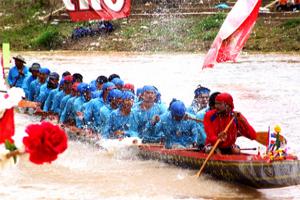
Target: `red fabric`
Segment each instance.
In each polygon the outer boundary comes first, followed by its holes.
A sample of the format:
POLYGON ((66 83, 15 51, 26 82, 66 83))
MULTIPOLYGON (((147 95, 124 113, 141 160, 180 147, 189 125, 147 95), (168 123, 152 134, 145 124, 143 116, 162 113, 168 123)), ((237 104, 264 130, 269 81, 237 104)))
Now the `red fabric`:
POLYGON ((25 146, 25 150, 31 155, 29 157, 30 161, 36 164, 42 164, 45 162, 51 163, 52 161, 57 159, 57 154, 64 152, 67 148, 67 138, 65 132, 58 126, 52 124, 48 122, 43 122, 40 124, 32 124, 26 127, 26 131, 29 135, 23 138, 23 142, 25 146))
POLYGON ((220 63, 221 62, 231 61, 235 61, 240 52, 247 40, 256 21, 260 5, 261 5, 261 0, 248 0, 246 1, 242 0, 238 0, 230 12, 227 16, 220 30, 207 54, 204 59, 203 68, 212 68, 216 62, 220 63))
POLYGON ((4 114, 0 120, 0 144, 5 143, 6 140, 8 140, 12 143, 14 142, 12 138, 12 135, 13 137, 15 131, 14 116, 14 112, 13 108, 9 108, 11 109, 7 109, 4 114))
MULTIPOLYGON (((206 144, 209 144, 214 145, 218 138, 218 133, 219 133, 225 130, 226 126, 228 125, 231 120, 233 116, 229 114, 226 116, 222 117, 216 114, 216 110, 212 110, 208 112, 207 112, 204 118, 204 125, 205 131, 207 135, 206 142, 206 144)), ((227 148, 232 146, 236 142, 236 138, 239 136, 243 136, 253 140, 256 139, 256 133, 252 126, 249 124, 245 117, 241 114, 237 118, 237 124, 235 120, 229 128, 227 132, 227 139, 219 144, 219 147, 223 148, 227 148)))
POLYGON ((130 0, 115 0, 111 1, 111 2, 102 0, 98 1, 87 1, 89 5, 80 5, 80 0, 65 0, 64 3, 72 21, 80 21, 101 20, 110 20, 127 17, 130 15, 130 0), (107 2, 108 4, 105 3, 107 2))
POLYGON ((134 92, 134 85, 130 83, 126 83, 125 85, 124 83, 123 89, 126 89, 131 91, 134 92))
POLYGON ((78 88, 77 88, 80 83, 76 82, 72 85, 72 89, 76 91, 78 91, 78 88))
POLYGON ((218 94, 215 100, 219 102, 224 102, 229 105, 230 105, 233 110, 234 106, 233 99, 231 95, 227 93, 221 93, 219 94, 218 94))
POLYGON ((72 75, 68 75, 63 78, 64 80, 64 81, 68 82, 72 82, 73 80, 73 76, 72 75))

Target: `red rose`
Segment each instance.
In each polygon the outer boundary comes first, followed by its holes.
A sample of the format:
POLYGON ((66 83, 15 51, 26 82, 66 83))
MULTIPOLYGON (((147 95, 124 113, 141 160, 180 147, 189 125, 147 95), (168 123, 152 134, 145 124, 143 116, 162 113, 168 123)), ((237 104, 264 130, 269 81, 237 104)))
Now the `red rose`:
POLYGON ((25 151, 30 154, 29 160, 36 164, 42 164, 46 162, 52 163, 51 162, 56 159, 58 154, 64 152, 67 148, 67 137, 64 131, 58 126, 52 124, 48 122, 43 122, 40 124, 32 124, 26 127, 26 131, 29 135, 23 138, 23 142, 25 146, 25 151))

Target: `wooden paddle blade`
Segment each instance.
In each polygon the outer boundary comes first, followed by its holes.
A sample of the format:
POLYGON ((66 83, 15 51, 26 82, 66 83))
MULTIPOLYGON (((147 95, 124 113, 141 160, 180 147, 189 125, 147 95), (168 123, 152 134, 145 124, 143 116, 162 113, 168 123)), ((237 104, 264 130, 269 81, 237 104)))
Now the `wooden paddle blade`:
POLYGON ((18 107, 25 108, 36 108, 40 105, 39 104, 38 102, 29 101, 25 100, 21 100, 18 104, 18 107))
MULTIPOLYGON (((262 131, 260 132, 256 132, 256 141, 263 145, 266 145, 264 146, 268 145, 268 141, 269 133, 266 131, 262 131)), ((287 141, 285 137, 281 135, 280 134, 279 140, 281 140, 279 141, 283 143, 287 143, 287 141)))

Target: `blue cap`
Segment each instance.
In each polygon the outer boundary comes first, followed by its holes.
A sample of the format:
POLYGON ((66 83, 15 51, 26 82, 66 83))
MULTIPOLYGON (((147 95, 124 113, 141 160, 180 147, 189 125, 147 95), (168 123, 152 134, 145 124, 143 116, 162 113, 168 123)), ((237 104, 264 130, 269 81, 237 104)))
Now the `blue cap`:
POLYGON ((39 71, 41 67, 39 63, 33 63, 30 68, 31 71, 39 71))
POLYGON ((60 77, 58 73, 54 72, 51 72, 49 75, 49 79, 52 79, 59 80, 59 76, 60 77))
POLYGON ((175 101, 171 104, 170 109, 169 107, 172 116, 184 117, 183 116, 185 115, 186 109, 186 108, 183 102, 178 100, 175 101))
POLYGON ((155 94, 157 90, 156 90, 154 86, 146 85, 142 88, 142 93, 146 92, 147 91, 153 91, 155 94))
POLYGON ((50 70, 47 68, 40 68, 39 71, 39 73, 45 74, 49 75, 50 74, 50 70))
POLYGON ((116 85, 111 82, 107 82, 103 84, 102 89, 103 91, 107 89, 108 88, 113 87, 114 89, 115 86, 116 85))
POLYGON ((142 91, 143 93, 143 88, 137 88, 136 93, 137 96, 141 95, 142 91))
POLYGON ((91 86, 93 84, 95 87, 97 84, 96 80, 92 80, 90 83, 91 86))
POLYGON ((135 97, 135 95, 130 91, 124 91, 122 97, 123 100, 130 99, 134 99, 135 97))
POLYGON ((108 94, 107 99, 109 102, 113 99, 122 98, 122 94, 123 92, 122 91, 117 89, 112 89, 114 90, 110 90, 108 94))
POLYGON ((59 86, 62 86, 64 83, 64 79, 61 79, 59 83, 59 86))
POLYGON ((98 76, 96 80, 96 82, 102 84, 108 82, 108 80, 106 76, 100 75, 102 76, 98 76))
POLYGON ((87 83, 80 83, 78 87, 78 91, 82 94, 85 92, 91 91, 91 89, 87 83))
POLYGON ((97 90, 96 86, 92 81, 89 85, 90 91, 92 91, 92 92, 97 90))
POLYGON ((194 91, 194 95, 197 96, 199 96, 201 94, 209 94, 210 93, 210 89, 206 88, 207 87, 202 87, 200 84, 197 89, 194 91))
POLYGON ((156 93, 156 103, 160 103, 161 101, 161 94, 158 90, 156 93))
POLYGON ((124 86, 124 81, 119 78, 114 78, 111 82, 115 84, 115 85, 119 85, 124 86))

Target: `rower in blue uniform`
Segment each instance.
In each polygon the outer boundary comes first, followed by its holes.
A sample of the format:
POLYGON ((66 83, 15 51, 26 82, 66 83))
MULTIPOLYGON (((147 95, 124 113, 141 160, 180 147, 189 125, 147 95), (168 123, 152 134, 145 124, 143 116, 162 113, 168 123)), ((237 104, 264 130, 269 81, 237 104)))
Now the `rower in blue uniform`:
POLYGON ((96 84, 97 90, 93 92, 92 91, 92 96, 93 100, 95 98, 101 97, 102 95, 102 87, 104 83, 108 82, 107 77, 102 75, 100 76, 98 76, 96 80, 96 84))
POLYGON ((58 115, 59 114, 60 116, 66 104, 68 99, 72 97, 72 95, 71 95, 73 83, 72 82, 72 78, 69 78, 73 76, 69 75, 64 78, 64 94, 65 94, 62 98, 60 102, 59 108, 60 107, 58 115))
POLYGON ((144 86, 142 90, 142 94, 141 95, 142 101, 135 106, 134 107, 133 112, 135 116, 138 127, 137 132, 139 133, 139 137, 142 139, 144 138, 148 138, 148 136, 153 135, 153 134, 149 132, 149 129, 146 129, 146 124, 156 115, 160 115, 166 112, 166 107, 161 104, 155 103, 156 99, 156 92, 157 90, 152 86, 144 86))
POLYGON ((20 55, 17 56, 12 58, 15 60, 15 66, 10 69, 8 75, 7 81, 10 87, 19 87, 21 88, 26 77, 29 76, 29 69, 23 64, 26 64, 25 59, 20 55))
POLYGON ((124 82, 124 81, 119 78, 114 78, 111 82, 115 84, 116 88, 120 90, 123 90, 124 82))
POLYGON ((31 67, 29 68, 29 72, 32 74, 28 76, 24 79, 23 85, 22 83, 22 87, 25 93, 25 96, 28 100, 29 90, 29 89, 31 82, 37 79, 39 73, 39 69, 41 68, 39 63, 33 63, 31 67))
POLYGON ((199 85, 194 92, 194 98, 191 105, 187 110, 188 113, 195 115, 201 110, 207 107, 210 91, 209 89, 200 85, 199 85))
MULTIPOLYGON (((59 91, 62 90, 63 84, 64 83, 63 78, 59 83, 57 88, 56 86, 56 89, 51 90, 44 104, 43 111, 48 112, 52 111, 51 109, 54 99, 54 98, 59 91)), ((54 73, 49 74, 49 79, 51 74, 51 79, 59 80, 59 74, 58 74, 54 72, 54 73)))
MULTIPOLYGON (((103 90, 102 96, 91 100, 89 103, 90 105, 86 106, 84 113, 84 119, 90 122, 93 121, 96 123, 100 122, 99 115, 100 117, 100 111, 101 107, 108 104, 107 98, 109 91, 115 88, 115 85, 111 82, 105 82, 107 83, 103 84, 102 90, 103 90)), ((93 125, 97 127, 97 125, 95 124, 93 125)))
POLYGON ((133 107, 134 99, 135 97, 133 93, 129 91, 124 91, 122 95, 122 101, 121 106, 119 109, 112 111, 106 124, 104 132, 102 136, 105 138, 112 138, 133 137, 138 137, 138 133, 136 132, 137 128, 137 124, 135 120, 134 115, 131 111, 132 105, 133 107))
POLYGON ((183 102, 178 100, 173 100, 170 104, 169 111, 165 113, 159 117, 159 116, 154 117, 151 123, 155 127, 155 131, 159 133, 160 135, 164 136, 165 142, 165 148, 186 148, 197 147, 199 144, 196 143, 205 144, 206 135, 202 134, 199 134, 199 130, 197 125, 194 121, 185 119, 186 112, 186 108, 183 102))
POLYGON ((39 75, 37 79, 31 82, 29 89, 28 98, 28 100, 32 101, 36 101, 36 99, 38 96, 40 91, 40 87, 44 84, 46 85, 48 76, 50 74, 50 70, 47 68, 40 68, 39 71, 39 75))
POLYGON ((122 91, 121 91, 117 89, 114 89, 110 90, 107 97, 109 104, 107 104, 103 105, 100 109, 100 112, 98 112, 99 116, 95 116, 97 120, 93 122, 95 130, 95 131, 99 133, 103 132, 105 126, 112 111, 118 109, 120 105, 122 98, 122 91))
POLYGON ((66 89, 69 94, 71 91, 72 83, 73 79, 74 78, 70 75, 63 77, 63 81, 62 90, 61 90, 55 94, 51 108, 51 110, 53 113, 60 114, 61 110, 60 109, 60 104, 62 99, 66 94, 66 89))
POLYGON ((58 86, 59 75, 55 72, 51 72, 53 73, 50 73, 47 83, 47 84, 42 85, 40 88, 39 96, 36 99, 36 101, 41 103, 41 108, 43 108, 46 101, 48 97, 52 90, 55 90, 58 86))
POLYGON ((74 124, 72 123, 75 122, 75 113, 73 109, 74 103, 77 97, 78 98, 80 95, 80 91, 79 93, 80 87, 79 89, 80 83, 76 82, 74 84, 73 82, 71 96, 67 101, 65 106, 60 116, 60 120, 59 118, 60 123, 74 124))
POLYGON ((73 107, 75 115, 75 120, 77 129, 78 128, 83 128, 84 124, 84 116, 83 111, 84 113, 84 109, 83 105, 89 101, 90 101, 91 97, 91 90, 88 84, 84 83, 81 83, 79 89, 80 93, 80 97, 79 97, 74 101, 74 105, 73 107))

